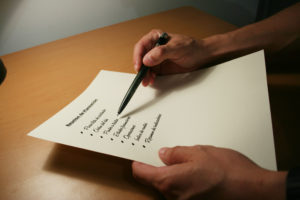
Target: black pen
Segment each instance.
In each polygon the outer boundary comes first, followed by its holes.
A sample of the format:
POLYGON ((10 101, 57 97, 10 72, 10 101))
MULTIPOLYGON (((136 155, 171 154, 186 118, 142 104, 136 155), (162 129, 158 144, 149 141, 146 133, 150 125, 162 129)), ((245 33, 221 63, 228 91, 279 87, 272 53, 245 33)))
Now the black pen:
MULTIPOLYGON (((129 88, 124 98, 123 99, 118 111, 118 115, 121 113, 128 103, 132 97, 139 85, 146 75, 149 69, 150 68, 142 64, 140 71, 139 71, 129 88)), ((155 46, 163 45, 167 43, 169 38, 168 34, 164 32, 159 38, 155 46)))

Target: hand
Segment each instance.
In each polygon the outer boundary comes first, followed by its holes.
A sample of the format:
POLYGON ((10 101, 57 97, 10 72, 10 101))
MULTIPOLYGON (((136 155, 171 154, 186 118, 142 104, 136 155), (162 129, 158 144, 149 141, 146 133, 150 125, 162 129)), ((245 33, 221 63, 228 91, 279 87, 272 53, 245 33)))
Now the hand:
POLYGON ((132 167, 134 177, 142 182, 153 186, 160 191, 169 199, 236 199, 285 199, 285 182, 286 172, 275 172, 266 170, 261 168, 241 154, 230 149, 218 148, 211 146, 194 146, 191 147, 162 148, 159 153, 161 159, 168 166, 159 167, 155 167, 137 162, 133 162, 132 167))
POLYGON ((182 73, 192 71, 198 68, 209 60, 209 56, 207 56, 206 51, 209 50, 204 47, 204 42, 196 40, 190 37, 182 35, 168 33, 170 39, 167 44, 155 47, 156 42, 161 34, 162 34, 162 30, 153 30, 143 37, 136 43, 133 54, 133 58, 135 65, 135 70, 139 72, 142 63, 151 68, 146 76, 143 81, 143 85, 146 86, 153 83, 156 74, 163 75, 167 74, 182 73))

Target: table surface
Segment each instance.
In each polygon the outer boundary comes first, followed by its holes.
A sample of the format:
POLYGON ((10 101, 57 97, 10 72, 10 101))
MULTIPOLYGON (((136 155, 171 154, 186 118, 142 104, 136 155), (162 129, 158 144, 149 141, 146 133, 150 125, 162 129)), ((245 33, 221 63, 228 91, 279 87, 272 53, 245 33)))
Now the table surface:
MULTIPOLYGON (((131 161, 37 139, 27 136, 28 133, 72 101, 84 90, 101 69, 134 73, 132 61, 133 46, 142 36, 154 28, 159 28, 167 32, 178 33, 192 36, 199 39, 215 34, 234 30, 236 27, 221 20, 191 7, 180 8, 105 27, 7 55, 1 57, 7 70, 7 75, 0 88, 0 199, 75 199, 159 199, 163 196, 154 190, 135 181, 131 173, 131 161)), ((299 99, 300 76, 296 73, 277 74, 268 74, 268 80, 278 168, 285 169, 300 162, 295 156, 300 153, 299 148, 295 139, 300 132, 299 125, 299 99)))

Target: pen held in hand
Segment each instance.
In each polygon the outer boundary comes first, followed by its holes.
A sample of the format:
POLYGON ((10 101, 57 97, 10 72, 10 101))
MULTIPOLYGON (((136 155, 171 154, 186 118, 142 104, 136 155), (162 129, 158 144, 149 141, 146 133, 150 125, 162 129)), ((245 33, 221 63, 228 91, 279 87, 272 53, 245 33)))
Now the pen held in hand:
MULTIPOLYGON (((133 81, 128 90, 125 96, 122 101, 118 111, 118 115, 122 112, 134 94, 136 90, 146 75, 149 69, 149 67, 142 65, 140 70, 133 81)), ((159 38, 155 46, 163 45, 167 43, 169 38, 168 34, 164 32, 159 38)))

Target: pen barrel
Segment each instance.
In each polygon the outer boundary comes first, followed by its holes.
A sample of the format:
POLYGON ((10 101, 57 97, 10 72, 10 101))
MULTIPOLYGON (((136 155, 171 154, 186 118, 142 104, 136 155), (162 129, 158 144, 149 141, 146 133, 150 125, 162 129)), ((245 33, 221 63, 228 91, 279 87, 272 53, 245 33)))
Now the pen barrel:
MULTIPOLYGON (((129 88, 124 98, 123 99, 118 111, 118 114, 120 114, 126 106, 135 92, 138 87, 146 75, 149 69, 149 68, 144 65, 142 65, 140 70, 129 88)), ((155 46, 158 46, 166 44, 170 38, 169 38, 168 34, 164 32, 159 38, 155 46)))
POLYGON ((140 70, 130 86, 123 100, 119 109, 118 114, 120 114, 126 106, 132 97, 138 87, 146 75, 149 69, 149 68, 143 65, 142 65, 140 70))
POLYGON ((140 84, 146 75, 149 69, 149 67, 147 67, 144 65, 142 65, 140 70, 136 77, 135 78, 126 94, 126 96, 128 96, 128 102, 133 95, 140 84))

